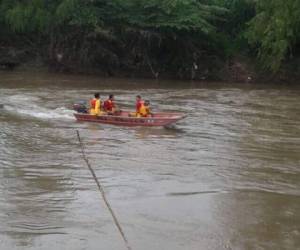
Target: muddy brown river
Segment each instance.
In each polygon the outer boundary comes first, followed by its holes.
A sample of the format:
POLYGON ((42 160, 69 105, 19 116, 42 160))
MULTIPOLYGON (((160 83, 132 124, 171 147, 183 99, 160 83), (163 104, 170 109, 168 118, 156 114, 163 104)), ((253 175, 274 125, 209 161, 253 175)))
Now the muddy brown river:
POLYGON ((132 250, 178 250, 261 249, 279 250, 284 249, 300 249, 300 88, 294 85, 198 83, 194 82, 112 79, 87 76, 58 75, 39 72, 0 72, 0 79, 0 117, 0 250, 52 250, 56 249, 77 250, 126 250, 124 243, 103 201, 93 178, 82 157, 75 130, 80 131, 90 163, 103 186, 108 199, 122 226, 132 250), (119 105, 122 109, 133 109, 135 96, 139 94, 152 102, 153 110, 178 111, 186 113, 187 118, 168 128, 127 127, 75 122, 71 108, 73 102, 89 99, 96 90, 104 97, 113 92, 119 105))

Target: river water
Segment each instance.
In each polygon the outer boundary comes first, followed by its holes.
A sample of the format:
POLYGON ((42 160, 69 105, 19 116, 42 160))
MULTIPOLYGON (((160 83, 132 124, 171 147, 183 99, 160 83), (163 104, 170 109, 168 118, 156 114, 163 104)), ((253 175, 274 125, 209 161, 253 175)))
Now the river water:
POLYGON ((39 250, 68 249, 77 250, 121 250, 126 248, 101 197, 96 185, 82 157, 76 134, 79 129, 90 162, 105 190, 107 197, 119 220, 133 250, 270 249, 300 249, 300 88, 295 86, 228 84, 114 79, 104 79, 96 77, 17 72, 6 73, 2 72, 0 76, 0 103, 4 104, 0 113, 0 250, 20 249, 39 250), (132 128, 76 122, 73 117, 71 107, 74 101, 90 98, 96 90, 106 97, 110 93, 114 93, 119 104, 124 109, 133 108, 136 93, 152 101, 153 110, 170 110, 188 113, 188 117, 171 128, 132 128))

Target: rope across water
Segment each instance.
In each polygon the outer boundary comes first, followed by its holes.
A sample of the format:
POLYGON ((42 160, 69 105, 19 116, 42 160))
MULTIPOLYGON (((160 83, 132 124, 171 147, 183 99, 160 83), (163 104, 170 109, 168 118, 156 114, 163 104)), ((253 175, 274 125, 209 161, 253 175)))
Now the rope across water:
POLYGON ((105 204, 109 211, 118 230, 128 250, 131 250, 131 248, 123 230, 111 206, 106 197, 104 190, 95 173, 85 153, 85 150, 83 142, 80 136, 80 134, 78 130, 76 130, 78 140, 80 145, 81 151, 83 158, 95 181, 103 199, 105 204))

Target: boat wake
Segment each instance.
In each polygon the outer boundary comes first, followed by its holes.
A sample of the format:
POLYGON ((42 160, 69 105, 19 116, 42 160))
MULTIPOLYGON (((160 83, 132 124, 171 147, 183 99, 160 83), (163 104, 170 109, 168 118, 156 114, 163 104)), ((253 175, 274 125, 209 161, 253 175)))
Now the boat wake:
POLYGON ((26 95, 27 96, 21 95, 15 95, 8 97, 6 101, 3 106, 3 109, 11 113, 23 116, 29 116, 40 119, 74 119, 72 110, 65 107, 60 107, 54 108, 41 106, 42 101, 39 97, 26 95))

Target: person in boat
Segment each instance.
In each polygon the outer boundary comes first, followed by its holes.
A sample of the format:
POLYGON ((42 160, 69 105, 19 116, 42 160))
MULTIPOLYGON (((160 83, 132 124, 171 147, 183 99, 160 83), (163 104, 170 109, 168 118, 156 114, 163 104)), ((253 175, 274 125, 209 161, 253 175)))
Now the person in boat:
POLYGON ((144 102, 141 96, 139 95, 136 96, 135 109, 135 113, 132 113, 131 116, 141 117, 141 113, 140 111, 143 106, 144 106, 144 102))
POLYGON ((140 117, 140 110, 143 105, 144 105, 144 102, 139 94, 138 96, 137 94, 136 99, 136 111, 135 116, 140 117))
POLYGON ((154 115, 151 112, 150 105, 150 101, 146 100, 141 106, 139 110, 139 117, 151 117, 154 115))
POLYGON ((150 106, 149 108, 150 103, 148 100, 147 105, 148 106, 145 106, 145 102, 142 99, 140 95, 137 95, 136 98, 136 111, 132 113, 129 114, 129 116, 134 117, 148 117, 146 116, 150 115, 150 106), (148 113, 149 111, 149 115, 148 113))
POLYGON ((115 102, 114 95, 112 94, 110 95, 109 96, 109 97, 104 103, 103 107, 105 112, 106 112, 111 115, 117 113, 117 108, 115 102))
POLYGON ((99 93, 95 93, 94 96, 94 98, 90 100, 90 112, 88 112, 92 115, 101 115, 103 113, 101 109, 102 107, 101 102, 100 95, 99 93))

